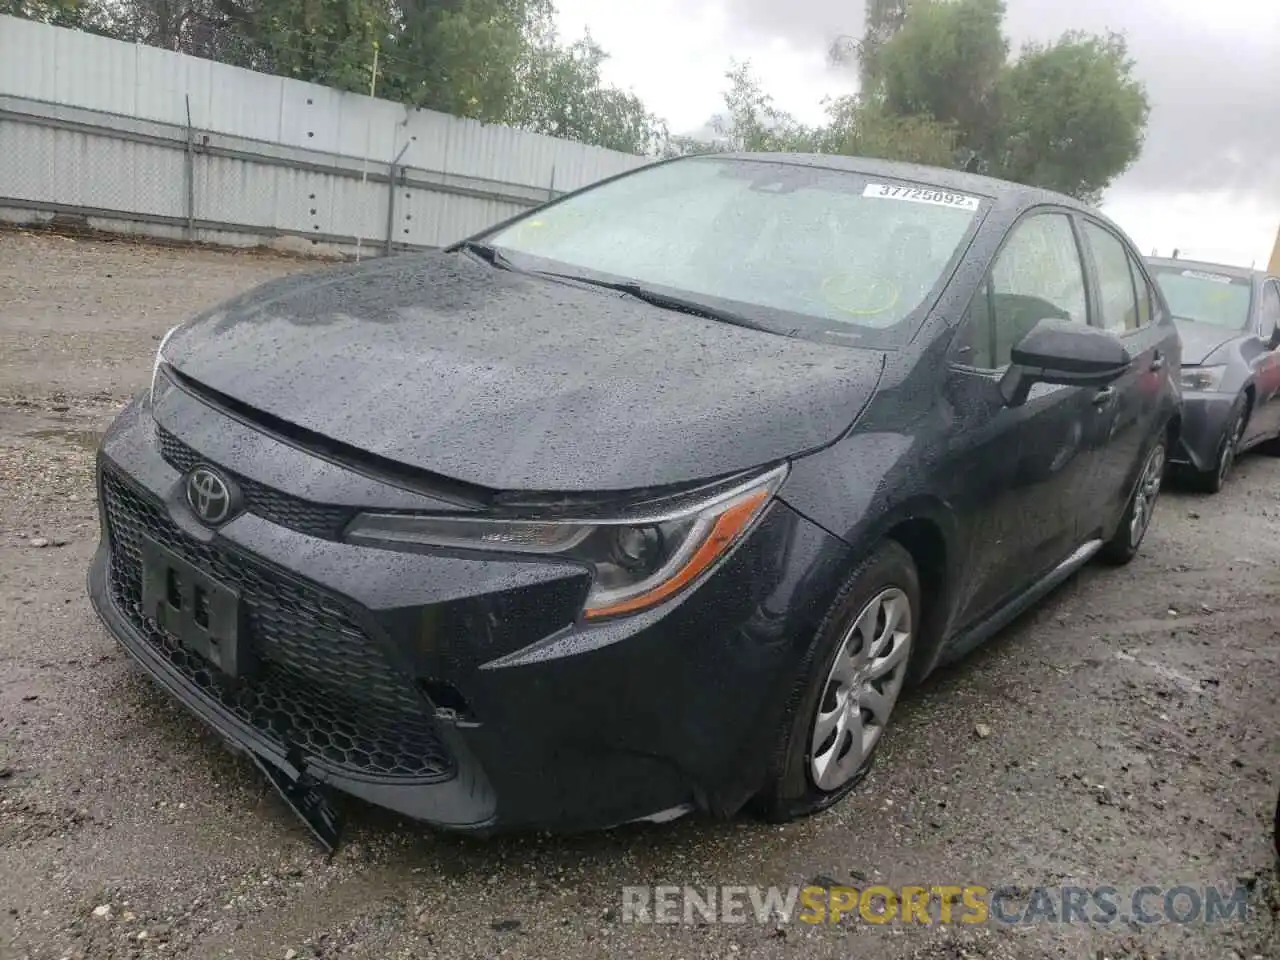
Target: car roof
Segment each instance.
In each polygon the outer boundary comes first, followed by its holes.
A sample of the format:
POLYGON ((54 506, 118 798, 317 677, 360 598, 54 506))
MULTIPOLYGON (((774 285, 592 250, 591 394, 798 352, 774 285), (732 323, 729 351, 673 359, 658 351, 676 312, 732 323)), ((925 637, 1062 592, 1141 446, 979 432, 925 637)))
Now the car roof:
POLYGON ((1039 204, 1049 203, 1072 208, 1104 220, 1108 219, 1099 210, 1065 194, 979 174, 928 165, 844 155, 759 152, 736 152, 711 155, 730 159, 760 161, 821 168, 891 178, 922 182, 958 192, 976 194, 998 202, 1001 206, 1019 209, 1039 204))
POLYGON ((1147 261, 1150 265, 1164 267, 1179 267, 1215 273, 1226 276, 1242 279, 1251 279, 1258 283, 1267 278, 1266 271, 1213 262, 1178 258, 1146 257, 1147 261))

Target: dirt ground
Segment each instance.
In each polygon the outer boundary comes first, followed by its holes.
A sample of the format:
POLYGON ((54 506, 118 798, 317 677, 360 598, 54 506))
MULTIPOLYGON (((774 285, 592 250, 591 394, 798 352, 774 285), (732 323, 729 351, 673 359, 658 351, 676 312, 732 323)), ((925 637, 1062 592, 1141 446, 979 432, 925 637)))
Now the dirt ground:
POLYGON ((990 644, 928 683, 901 706, 876 769, 851 798, 817 818, 784 827, 699 820, 571 838, 520 837, 481 841, 444 836, 366 807, 354 810, 346 844, 329 862, 247 762, 230 754, 150 682, 97 623, 85 597, 84 576, 98 536, 92 477, 93 444, 128 394, 146 384, 158 336, 193 311, 272 276, 317 265, 257 255, 180 250, 0 232, 0 719, 0 958, 228 957, 653 958, 773 957, 962 958, 1277 958, 1280 952, 1270 820, 1280 779, 1280 653, 1275 602, 1280 590, 1280 461, 1251 455, 1217 498, 1166 492, 1140 558, 1122 570, 1088 568, 990 644), (960 885, 1116 886, 1123 914, 1132 887, 1248 888, 1248 916, 1220 921, 948 925, 756 923, 627 924, 620 914, 623 884, 960 885))

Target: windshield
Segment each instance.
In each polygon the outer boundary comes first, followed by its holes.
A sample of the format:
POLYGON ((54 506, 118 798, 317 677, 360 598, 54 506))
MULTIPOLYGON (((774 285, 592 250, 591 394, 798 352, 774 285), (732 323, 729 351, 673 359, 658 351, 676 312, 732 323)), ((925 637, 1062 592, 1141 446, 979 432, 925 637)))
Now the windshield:
POLYGON ((828 334, 844 340, 894 340, 918 306, 944 281, 983 204, 979 197, 841 171, 767 162, 701 158, 653 166, 557 203, 485 238, 512 261, 523 266, 522 257, 535 258, 539 269, 632 283, 731 309, 776 330, 828 334))
POLYGON ((1180 267, 1152 267, 1152 273, 1165 296, 1173 317, 1235 330, 1244 328, 1248 322, 1252 293, 1251 279, 1180 267))

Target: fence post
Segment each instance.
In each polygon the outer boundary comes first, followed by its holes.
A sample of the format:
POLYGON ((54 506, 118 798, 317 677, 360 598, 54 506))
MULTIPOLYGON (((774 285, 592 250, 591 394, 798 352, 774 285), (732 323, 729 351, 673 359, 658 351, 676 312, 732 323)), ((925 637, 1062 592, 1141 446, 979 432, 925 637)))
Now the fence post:
POLYGON ((397 180, 402 177, 405 167, 400 166, 400 161, 410 146, 410 141, 406 141, 390 164, 389 175, 389 191, 384 255, 389 256, 393 253, 393 240, 395 221, 395 196, 398 184, 397 180))
POLYGON ((390 172, 388 182, 389 190, 384 251, 384 257, 392 254, 395 217, 395 199, 397 188, 397 165, 394 160, 390 165, 390 172))
POLYGON ((185 162, 184 166, 186 194, 186 240, 191 243, 194 239, 194 156, 193 129, 191 115, 189 93, 185 96, 186 106, 186 131, 185 162))
POLYGON ((555 200, 555 177, 556 169, 554 163, 551 168, 550 181, 548 191, 548 201, 555 200))

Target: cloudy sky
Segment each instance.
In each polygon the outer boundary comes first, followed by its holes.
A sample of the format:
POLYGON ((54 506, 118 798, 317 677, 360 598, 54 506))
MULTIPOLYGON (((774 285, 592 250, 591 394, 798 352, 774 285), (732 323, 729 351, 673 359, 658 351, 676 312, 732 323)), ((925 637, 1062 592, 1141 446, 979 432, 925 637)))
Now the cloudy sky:
MULTIPOLYGON (((1153 106, 1142 158, 1110 189, 1103 208, 1127 229, 1145 253, 1181 248, 1182 254, 1237 263, 1266 262, 1280 226, 1280 0, 1007 0, 1006 31, 1015 49, 1027 39, 1048 40, 1068 29, 1125 32, 1153 106)), ((606 80, 636 93, 677 132, 697 130, 720 109, 729 59, 748 60, 780 106, 809 123, 823 120, 822 96, 853 91, 851 72, 827 67, 825 52, 833 36, 861 33, 864 0, 558 0, 561 35, 572 40, 588 28, 611 55, 606 80)))

